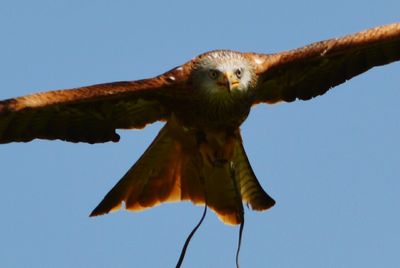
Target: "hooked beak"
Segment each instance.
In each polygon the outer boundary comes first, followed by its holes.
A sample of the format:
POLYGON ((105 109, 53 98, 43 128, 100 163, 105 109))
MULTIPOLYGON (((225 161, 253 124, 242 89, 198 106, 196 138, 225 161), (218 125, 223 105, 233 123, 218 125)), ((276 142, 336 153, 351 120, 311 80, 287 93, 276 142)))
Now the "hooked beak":
POLYGON ((240 83, 240 82, 232 72, 224 72, 220 80, 220 81, 217 82, 218 85, 227 89, 229 93, 234 89, 238 87, 240 83))

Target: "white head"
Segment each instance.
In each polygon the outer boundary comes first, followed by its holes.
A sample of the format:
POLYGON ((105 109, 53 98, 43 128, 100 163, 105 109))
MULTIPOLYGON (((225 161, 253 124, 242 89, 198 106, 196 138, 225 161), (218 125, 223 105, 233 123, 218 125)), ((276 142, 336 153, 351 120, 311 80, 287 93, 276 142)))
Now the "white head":
POLYGON ((227 51, 214 51, 201 55, 197 61, 195 67, 193 74, 193 81, 195 82, 196 88, 203 90, 211 96, 224 96, 228 98, 232 95, 245 95, 249 88, 253 86, 255 82, 255 76, 253 64, 240 53, 232 51, 227 51))

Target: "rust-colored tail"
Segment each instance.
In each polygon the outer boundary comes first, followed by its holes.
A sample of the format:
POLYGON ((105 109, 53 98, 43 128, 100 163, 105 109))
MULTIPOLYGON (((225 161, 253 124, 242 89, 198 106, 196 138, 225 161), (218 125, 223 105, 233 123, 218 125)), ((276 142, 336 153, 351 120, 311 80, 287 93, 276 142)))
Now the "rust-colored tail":
POLYGON ((242 201, 247 202, 254 210, 262 210, 270 208, 275 202, 264 192, 253 173, 246 157, 240 138, 236 141, 234 159, 228 163, 215 166, 206 164, 199 151, 197 139, 195 133, 186 130, 170 120, 161 130, 153 142, 141 157, 114 187, 110 191, 93 211, 90 216, 95 216, 118 210, 124 202, 126 210, 138 211, 150 208, 165 202, 172 202, 189 200, 196 204, 206 204, 213 210, 223 222, 230 224, 240 224, 243 219, 243 210, 242 201))

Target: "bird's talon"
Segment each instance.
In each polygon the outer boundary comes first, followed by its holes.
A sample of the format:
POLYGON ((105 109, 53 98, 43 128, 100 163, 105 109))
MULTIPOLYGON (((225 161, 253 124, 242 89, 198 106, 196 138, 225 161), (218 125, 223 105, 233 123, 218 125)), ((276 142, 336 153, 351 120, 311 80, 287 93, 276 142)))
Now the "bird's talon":
POLYGON ((213 163, 212 161, 211 163, 212 163, 214 167, 222 167, 228 163, 228 160, 224 159, 214 159, 213 163))

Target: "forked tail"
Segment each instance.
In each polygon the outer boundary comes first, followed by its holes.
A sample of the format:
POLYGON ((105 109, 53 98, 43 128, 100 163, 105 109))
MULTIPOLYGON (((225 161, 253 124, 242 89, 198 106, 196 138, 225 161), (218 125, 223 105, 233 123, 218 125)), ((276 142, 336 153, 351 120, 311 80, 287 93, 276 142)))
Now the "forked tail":
POLYGON ((189 200, 196 204, 205 204, 213 210, 223 222, 230 224, 240 224, 243 220, 243 209, 242 202, 248 203, 253 210, 264 210, 273 206, 275 202, 261 187, 252 170, 244 150, 240 136, 235 141, 233 159, 222 165, 211 165, 206 163, 207 159, 203 159, 202 155, 199 151, 197 136, 194 132, 183 128, 174 121, 169 121, 161 130, 150 146, 135 164, 111 190, 93 211, 90 216, 101 215, 119 209, 124 202, 126 210, 140 211, 155 206, 164 202, 173 202, 189 200))

